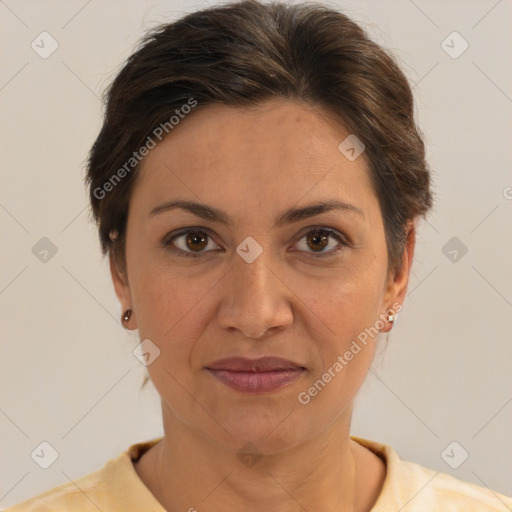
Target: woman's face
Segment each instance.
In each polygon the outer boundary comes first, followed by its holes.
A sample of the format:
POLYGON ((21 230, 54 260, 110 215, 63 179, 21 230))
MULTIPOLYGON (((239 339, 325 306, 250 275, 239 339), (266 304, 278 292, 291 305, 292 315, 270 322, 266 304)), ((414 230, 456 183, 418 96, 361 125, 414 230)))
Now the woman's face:
POLYGON ((352 400, 369 370, 377 339, 375 330, 387 331, 391 325, 384 318, 385 311, 404 300, 414 243, 414 230, 409 240, 401 275, 389 276, 383 221, 363 155, 353 160, 340 151, 339 144, 350 134, 339 124, 302 103, 274 100, 248 111, 222 105, 208 106, 182 120, 167 137, 146 156, 130 202, 126 244, 126 274, 118 271, 111 260, 115 288, 124 308, 134 309, 129 328, 138 328, 141 341, 149 339, 161 352, 148 366, 149 374, 162 399, 164 421, 179 421, 206 438, 235 451, 249 441, 262 452, 278 451, 315 437, 339 421, 349 425, 352 400), (305 368, 294 381, 274 391, 242 392, 223 383, 206 368, 217 360, 232 357, 255 358, 278 355, 305 368), (177 200, 196 203, 215 210, 225 217, 225 222, 181 208, 153 209, 177 200), (302 210, 307 206, 334 201, 343 202, 353 206, 322 211, 302 210), (333 232, 315 234, 314 228, 333 232), (297 209, 303 215, 285 215, 297 209))

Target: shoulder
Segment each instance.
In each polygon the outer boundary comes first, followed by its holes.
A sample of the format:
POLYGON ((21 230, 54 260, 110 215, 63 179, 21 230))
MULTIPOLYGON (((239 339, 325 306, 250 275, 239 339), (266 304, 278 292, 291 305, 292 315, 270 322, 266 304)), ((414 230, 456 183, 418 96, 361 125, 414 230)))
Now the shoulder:
POLYGON ((2 512, 79 512, 118 511, 129 512, 139 510, 144 510, 148 512, 165 512, 149 490, 137 476, 132 461, 160 439, 134 444, 115 458, 111 459, 100 469, 78 479, 60 485, 9 508, 2 512))
POLYGON ((458 479, 448 474, 430 469, 409 461, 401 461, 397 475, 396 485, 399 488, 405 502, 411 502, 410 510, 419 511, 427 510, 452 511, 479 512, 487 511, 492 512, 510 512, 512 508, 512 498, 506 496, 491 489, 472 483, 458 479))
POLYGON ((512 498, 485 487, 458 479, 448 474, 425 467, 413 462, 401 460, 395 450, 389 445, 352 436, 352 439, 366 447, 385 460, 387 468, 386 477, 380 495, 370 512, 380 512, 405 509, 409 512, 455 512, 459 511, 470 512, 512 512, 512 498))
POLYGON ((99 511, 95 498, 99 495, 106 493, 105 483, 102 477, 104 469, 101 469, 71 482, 65 483, 44 492, 5 510, 4 512, 42 512, 72 510, 79 512, 99 511))

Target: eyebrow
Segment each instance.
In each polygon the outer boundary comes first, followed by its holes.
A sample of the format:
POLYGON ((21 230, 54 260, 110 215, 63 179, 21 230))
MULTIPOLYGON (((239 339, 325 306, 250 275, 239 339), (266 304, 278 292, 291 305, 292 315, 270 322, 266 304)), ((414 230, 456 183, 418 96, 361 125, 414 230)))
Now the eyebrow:
MULTIPOLYGON (((329 211, 338 210, 358 213, 364 218, 364 214, 361 209, 353 205, 338 199, 331 199, 322 201, 299 208, 293 208, 286 211, 276 219, 276 226, 280 226, 303 220, 329 211)), ((169 211, 173 209, 182 209, 190 212, 198 217, 209 221, 221 223, 227 225, 232 225, 232 221, 226 213, 210 205, 181 200, 172 200, 164 203, 153 208, 147 217, 152 217, 161 213, 169 211)))

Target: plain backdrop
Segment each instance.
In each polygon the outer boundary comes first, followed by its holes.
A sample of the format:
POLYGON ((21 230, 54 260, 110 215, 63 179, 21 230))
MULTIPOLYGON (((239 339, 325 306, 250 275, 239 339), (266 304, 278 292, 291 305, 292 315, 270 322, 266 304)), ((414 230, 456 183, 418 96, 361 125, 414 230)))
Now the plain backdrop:
MULTIPOLYGON (((6 507, 98 469, 133 443, 162 435, 160 400, 151 384, 139 391, 146 370, 131 353, 138 343, 137 332, 125 332, 119 321, 121 311, 112 287, 107 261, 101 255, 95 227, 89 219, 87 198, 83 180, 86 155, 101 126, 101 94, 147 28, 208 5, 205 1, 6 1, 0 1, 0 67, 1 157, 0 220, 2 233, 0 297, 2 336, 0 425, 1 451, 0 506, 6 507), (41 468, 30 455, 46 441, 59 455, 48 469, 41 468), (39 53, 51 50, 51 41, 43 32, 47 32, 59 47, 45 59, 39 53)), ((402 458, 512 496, 512 335, 512 179, 511 168, 512 56, 511 1, 375 1, 330 2, 364 25, 374 39, 395 53, 414 87, 419 122, 426 139, 437 204, 425 223, 421 222, 407 299, 387 343, 380 351, 356 401, 351 434, 391 444, 402 458), (446 462, 464 458, 468 458, 455 470, 446 462)))

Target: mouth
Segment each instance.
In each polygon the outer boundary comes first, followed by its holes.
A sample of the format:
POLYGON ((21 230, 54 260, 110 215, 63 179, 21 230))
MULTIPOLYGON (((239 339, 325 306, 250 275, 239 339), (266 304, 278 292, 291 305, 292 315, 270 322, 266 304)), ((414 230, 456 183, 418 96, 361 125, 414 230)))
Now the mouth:
POLYGON ((231 388, 241 392, 252 393, 262 393, 275 391, 284 387, 290 384, 301 376, 307 369, 296 362, 277 357, 263 357, 258 359, 236 358, 223 359, 210 364, 206 368, 210 373, 220 381, 231 388))
POLYGON ((282 371, 306 369, 298 363, 283 358, 271 356, 266 356, 256 359, 252 359, 241 357, 225 358, 208 365, 206 369, 215 370, 222 370, 240 372, 259 372, 282 371))

